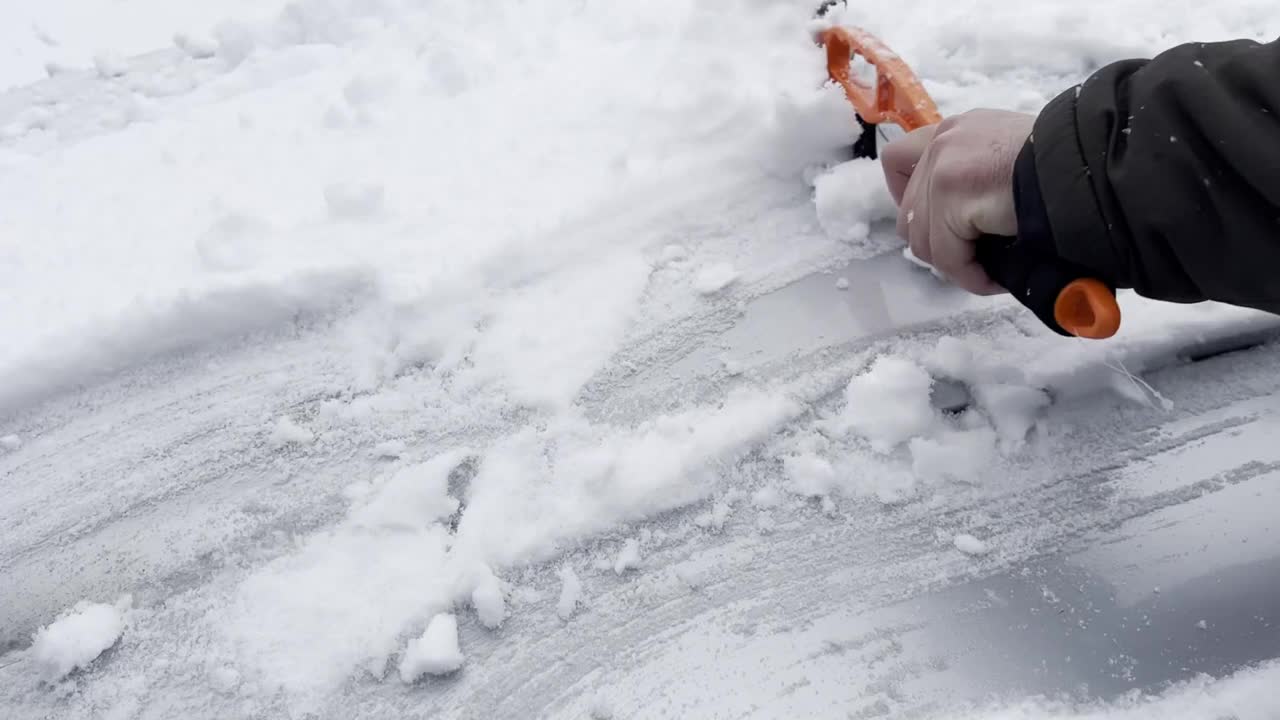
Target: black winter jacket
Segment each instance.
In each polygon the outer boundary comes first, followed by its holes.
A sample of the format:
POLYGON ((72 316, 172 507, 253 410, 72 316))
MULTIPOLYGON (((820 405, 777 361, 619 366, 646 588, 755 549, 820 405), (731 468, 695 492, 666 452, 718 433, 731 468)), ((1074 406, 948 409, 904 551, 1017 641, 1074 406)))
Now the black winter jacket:
POLYGON ((1146 297, 1182 302, 1216 300, 1280 313, 1280 43, 1231 42, 1181 45, 1148 61, 1123 61, 1108 66, 1050 102, 1036 121, 1033 134, 1018 158, 1014 178, 1020 242, 1086 267, 1116 287, 1132 288, 1146 297))

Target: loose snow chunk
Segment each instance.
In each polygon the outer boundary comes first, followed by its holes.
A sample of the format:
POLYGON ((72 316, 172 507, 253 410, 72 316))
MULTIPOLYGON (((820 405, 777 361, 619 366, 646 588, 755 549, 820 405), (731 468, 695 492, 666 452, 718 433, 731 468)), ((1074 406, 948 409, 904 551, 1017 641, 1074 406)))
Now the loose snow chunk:
POLYGON ((777 488, 770 486, 761 489, 753 493, 751 499, 753 506, 758 509, 767 509, 776 507, 780 505, 782 501, 782 497, 777 488))
POLYGON ((82 601, 52 623, 39 629, 33 637, 32 657, 40 668, 43 678, 49 682, 61 679, 77 668, 85 668, 106 650, 117 642, 124 630, 124 618, 120 608, 110 605, 82 601))
POLYGON ((482 573, 482 577, 471 594, 472 603, 482 624, 489 629, 495 629, 501 626, 506 616, 506 605, 501 583, 489 568, 485 567, 482 573))
POLYGON ((924 434, 934 425, 937 414, 931 403, 930 396, 933 380, 925 370, 913 362, 904 358, 888 356, 879 359, 864 373, 853 378, 846 389, 847 404, 842 417, 846 427, 866 439, 877 452, 888 453, 896 446, 910 438, 924 434))
POLYGON ((963 553, 973 556, 979 556, 984 555, 989 551, 989 547, 986 543, 970 534, 959 534, 954 537, 953 543, 956 549, 963 553))
POLYGON ((639 568, 641 559, 639 547, 639 541, 635 539, 630 539, 625 542, 623 547, 619 552, 615 560, 613 567, 615 573, 619 575, 630 569, 639 568))
POLYGON ((174 34, 173 41, 174 45, 191 58, 202 59, 213 57, 218 53, 219 45, 211 39, 200 37, 195 37, 182 33, 174 34))
POLYGON ((841 291, 848 290, 850 286, 850 280, 846 277, 838 277, 835 284, 836 289, 841 291))
POLYGON ((17 434, 11 434, 0 437, 0 448, 9 451, 13 451, 19 449, 22 445, 22 440, 17 434))
POLYGON ((704 267, 698 274, 694 281, 694 287, 697 292, 704 295, 710 295, 721 291, 736 281, 739 276, 737 271, 731 264, 722 262, 704 267))
POLYGON ((1002 441, 1015 447, 1024 441, 1027 434, 1034 425, 1040 412, 1050 404, 1050 399, 1044 391, 1030 387, 1007 384, 977 386, 974 390, 979 402, 989 415, 1002 441))
POLYGON ((48 61, 44 66, 47 74, 50 78, 76 71, 75 67, 56 61, 48 61))
POLYGON ((259 262, 262 252, 262 247, 270 229, 265 223, 253 217, 232 212, 221 217, 194 243, 204 269, 215 272, 233 272, 249 269, 259 262))
POLYGON ((603 698, 597 698, 592 701, 588 711, 591 720, 614 720, 615 716, 612 708, 607 700, 603 698))
POLYGON ((219 25, 215 30, 215 36, 217 40, 217 54, 229 67, 236 67, 246 60, 255 48, 256 42, 253 35, 245 26, 234 22, 228 21, 219 25))
POLYGON ((761 512, 757 515, 756 522, 756 529, 761 534, 770 534, 776 529, 776 522, 769 512, 761 512))
POLYGON ((688 257, 688 251, 684 246, 677 244, 669 244, 663 247, 659 260, 660 264, 665 265, 683 260, 688 257))
POLYGON ((836 471, 829 461, 815 454, 804 453, 783 458, 783 467, 790 481, 790 489, 797 494, 809 497, 825 496, 836 487, 836 471))
POLYGON ((399 667, 399 673, 403 683, 412 683, 425 674, 444 675, 457 671, 466 661, 459 648, 457 623, 455 615, 442 613, 433 617, 422 636, 409 642, 399 667))
POLYGON ((694 524, 703 529, 712 529, 718 531, 723 529, 728 518, 732 512, 732 508, 730 504, 724 501, 715 502, 711 510, 700 514, 694 518, 694 524))
POLYGON ((580 602, 582 594, 582 583, 572 567, 565 565, 557 572, 562 582, 562 589, 557 604, 557 615, 563 620, 567 620, 572 616, 580 602))
POLYGON ((439 519, 454 513, 459 505, 458 501, 449 495, 449 475, 467 456, 464 450, 455 450, 440 454, 424 462, 403 467, 378 480, 366 503, 353 509, 349 519, 354 525, 364 528, 408 528, 426 530, 439 519))
POLYGON ((240 675, 238 671, 232 667, 226 666, 221 666, 211 669, 208 676, 211 685, 220 692, 229 693, 233 691, 238 685, 240 681, 240 675))
POLYGON ((862 259, 878 254, 897 242, 891 239, 872 241, 870 237, 870 224, 876 221, 896 217, 896 208, 883 180, 883 174, 879 164, 866 158, 844 163, 816 178, 814 199, 818 220, 828 237, 853 245, 862 259))
POLYGON ((735 377, 744 373, 744 367, 740 361, 730 358, 722 358, 721 360, 726 374, 735 377))
POLYGON ((361 184, 343 183, 333 183, 323 189, 330 216, 336 219, 354 219, 374 217, 382 211, 384 200, 384 189, 380 184, 372 183, 361 184))
POLYGON ((118 77, 125 75, 128 69, 128 63, 124 58, 117 54, 109 52, 98 53, 94 58, 94 65, 99 76, 106 79, 118 77))
POLYGON ((277 447, 281 447, 291 444, 307 444, 313 442, 315 437, 311 431, 299 425, 288 416, 283 416, 278 419, 273 428, 270 437, 271 444, 277 447))

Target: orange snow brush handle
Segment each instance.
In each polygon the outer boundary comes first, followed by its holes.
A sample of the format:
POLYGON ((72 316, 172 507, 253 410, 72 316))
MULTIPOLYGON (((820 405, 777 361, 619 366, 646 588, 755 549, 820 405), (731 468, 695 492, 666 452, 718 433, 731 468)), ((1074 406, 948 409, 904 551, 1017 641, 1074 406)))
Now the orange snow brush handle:
MULTIPOLYGON (((1112 287, 1090 276, 1088 271, 1057 258, 1040 256, 1011 237, 984 236, 977 241, 977 258, 993 281, 1001 285, 1051 329, 1060 334, 1092 339, 1104 339, 1112 336, 1120 329, 1121 313, 1112 287)), ((859 118, 872 125, 887 122, 897 124, 908 132, 940 122, 942 118, 934 102, 910 67, 876 37, 858 28, 836 26, 822 31, 816 39, 827 51, 827 68, 830 79, 841 86, 859 118), (874 85, 868 85, 852 73, 851 62, 855 55, 862 57, 877 70, 874 85)))
POLYGON ((1062 335, 1093 339, 1106 339, 1116 334, 1121 324, 1121 313, 1113 289, 1098 279, 1089 277, 1089 272, 1059 258, 1043 256, 1026 248, 1015 238, 989 235, 979 238, 976 244, 977 259, 992 280, 1006 289, 1049 328, 1062 335))

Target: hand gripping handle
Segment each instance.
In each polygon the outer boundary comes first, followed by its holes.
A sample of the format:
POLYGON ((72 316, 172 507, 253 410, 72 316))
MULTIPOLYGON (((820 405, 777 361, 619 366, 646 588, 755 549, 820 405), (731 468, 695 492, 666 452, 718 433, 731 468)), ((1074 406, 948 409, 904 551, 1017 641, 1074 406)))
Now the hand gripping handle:
POLYGON ((1042 256, 1021 245, 1016 238, 987 235, 977 241, 977 258, 991 279, 1006 289, 1022 304, 1034 313, 1046 326, 1063 335, 1094 339, 1110 338, 1119 330, 1121 314, 1113 289, 1101 281, 1090 276, 1089 272, 1061 259, 1042 256))

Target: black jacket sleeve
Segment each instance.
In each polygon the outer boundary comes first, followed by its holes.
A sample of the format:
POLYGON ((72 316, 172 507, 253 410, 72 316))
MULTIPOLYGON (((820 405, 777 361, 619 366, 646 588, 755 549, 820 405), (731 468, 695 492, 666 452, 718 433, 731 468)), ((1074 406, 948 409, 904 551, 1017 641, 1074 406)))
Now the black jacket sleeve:
POLYGON ((1184 303, 1211 299, 1280 313, 1280 43, 1233 42, 1181 45, 1148 61, 1123 61, 1106 67, 1050 102, 1037 119, 1032 137, 1018 159, 1014 178, 1020 240, 1090 270, 1117 287, 1130 287, 1148 297, 1184 303))

